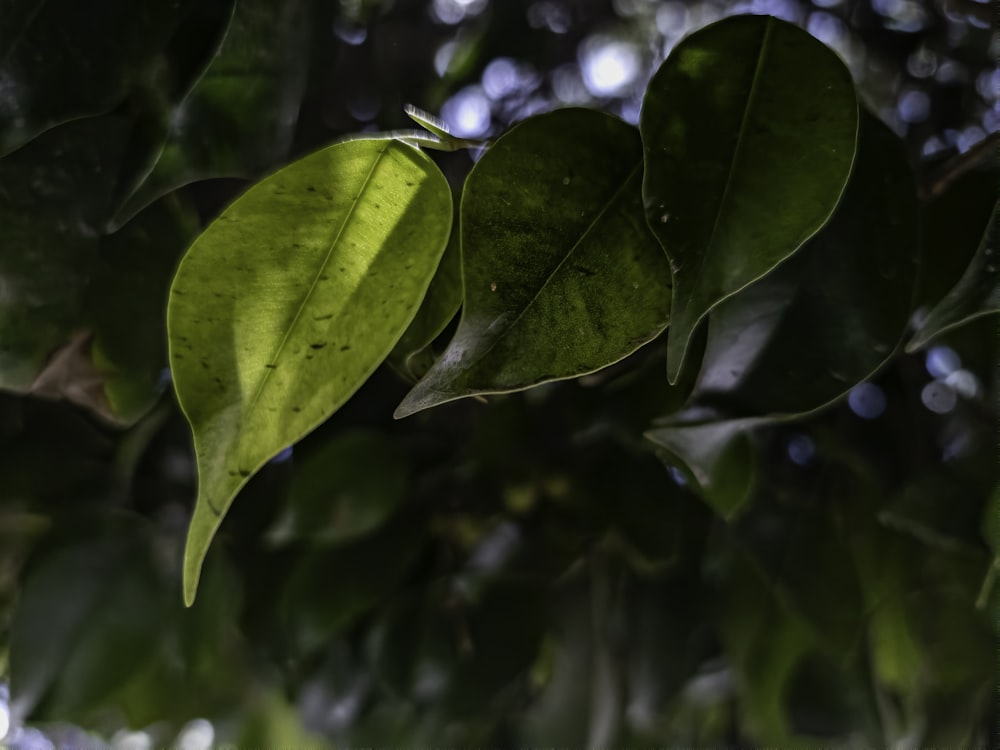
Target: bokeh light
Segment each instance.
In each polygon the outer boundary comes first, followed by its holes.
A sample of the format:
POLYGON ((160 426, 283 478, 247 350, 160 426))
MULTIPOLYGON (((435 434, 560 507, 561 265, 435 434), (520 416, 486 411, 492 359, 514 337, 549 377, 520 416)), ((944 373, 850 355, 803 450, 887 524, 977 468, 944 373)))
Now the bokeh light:
POLYGON ((957 403, 957 395, 955 391, 943 381, 939 380, 934 380, 926 385, 921 392, 921 400, 924 406, 929 410, 937 414, 946 414, 952 411, 955 407, 957 403))
POLYGON ((940 345, 931 348, 927 353, 925 357, 925 367, 928 373, 935 378, 944 378, 961 367, 961 359, 959 355, 955 350, 948 346, 940 345))
POLYGON ((802 434, 798 434, 791 437, 788 442, 787 451, 790 460, 794 463, 801 466, 808 466, 813 460, 816 453, 816 449, 814 441, 808 435, 802 434))
POLYGON ((878 418, 884 413, 886 406, 886 397, 882 388, 875 384, 865 382, 853 387, 848 396, 848 404, 851 410, 860 418, 870 420, 878 418))
POLYGON ((641 62, 639 53, 633 44, 610 37, 599 35, 585 39, 580 48, 580 63, 584 85, 590 93, 597 97, 614 96, 622 94, 635 82, 639 74, 641 62))
POLYGON ((215 731, 213 725, 208 720, 201 718, 190 720, 178 734, 175 746, 181 750, 210 750, 215 740, 215 731))
POLYGON ((451 132, 459 137, 468 138, 477 138, 486 134, 490 128, 491 120, 491 109, 489 100, 480 86, 469 86, 461 90, 447 101, 442 108, 441 114, 443 119, 449 126, 451 132))

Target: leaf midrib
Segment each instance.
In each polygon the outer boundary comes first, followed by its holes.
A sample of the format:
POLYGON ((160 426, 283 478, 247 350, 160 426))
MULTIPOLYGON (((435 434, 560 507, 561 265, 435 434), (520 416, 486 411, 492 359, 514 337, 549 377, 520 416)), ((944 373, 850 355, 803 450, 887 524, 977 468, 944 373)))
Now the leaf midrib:
MULTIPOLYGON (((273 363, 277 363, 293 331, 296 327, 304 311, 308 306, 319 283, 320 278, 329 265, 335 249, 338 245, 371 183, 373 175, 386 153, 391 142, 387 142, 379 151, 344 219, 331 241, 322 262, 318 267, 309 289, 299 305, 277 348, 267 361, 273 363)), ((248 417, 254 412, 262 394, 273 372, 273 368, 264 368, 264 373, 246 411, 248 417)))
MULTIPOLYGON (((754 104, 766 57, 767 49, 774 24, 768 19, 758 53, 758 58, 743 114, 740 127, 723 190, 708 239, 705 244, 706 252, 698 257, 702 259, 707 257, 714 243, 715 237, 721 224, 725 209, 731 198, 733 182, 733 176, 736 170, 737 163, 741 161, 740 156, 754 104)), ((702 278, 703 274, 697 273, 697 277, 702 278)), ((702 261, 698 267, 704 266, 702 261)))
POLYGON ((523 317, 531 308, 558 273, 613 205, 619 201, 625 190, 632 182, 643 165, 643 160, 641 157, 622 183, 605 203, 570 249, 565 254, 549 274, 529 301, 511 322, 494 336, 488 347, 469 363, 466 369, 471 369, 484 359, 511 330, 516 327, 523 317))

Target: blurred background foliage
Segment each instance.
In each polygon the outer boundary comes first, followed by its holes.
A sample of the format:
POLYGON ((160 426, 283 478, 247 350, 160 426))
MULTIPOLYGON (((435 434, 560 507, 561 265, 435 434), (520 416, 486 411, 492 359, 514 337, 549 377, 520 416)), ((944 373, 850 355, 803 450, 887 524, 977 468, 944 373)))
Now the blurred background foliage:
MULTIPOLYGON (((855 386, 843 402, 807 419, 761 427, 721 457, 718 475, 739 480, 742 512, 725 521, 642 436, 654 417, 678 410, 692 384, 666 387, 662 341, 597 375, 391 421, 391 414, 427 361, 395 355, 339 413, 251 480, 210 553, 196 606, 181 608, 179 562, 195 481, 188 428, 174 403, 165 366, 164 299, 176 261, 199 229, 256 176, 346 134, 406 127, 405 102, 439 113, 459 137, 487 138, 526 116, 564 105, 594 106, 636 123, 647 79, 682 36, 728 14, 765 12, 799 24, 844 57, 869 108, 904 141, 921 186, 924 254, 914 325, 956 284, 979 245, 996 197, 997 165, 988 158, 1000 127, 1000 52, 988 5, 971 0, 293 0, 179 0, 169 5, 9 1, 0 3, 0 580, 0 733, 10 747, 281 745, 817 746, 985 747, 995 723, 998 523, 996 317, 983 316, 947 332, 917 352, 897 354, 874 380, 855 386)), ((457 191, 476 154, 435 154, 457 191)))

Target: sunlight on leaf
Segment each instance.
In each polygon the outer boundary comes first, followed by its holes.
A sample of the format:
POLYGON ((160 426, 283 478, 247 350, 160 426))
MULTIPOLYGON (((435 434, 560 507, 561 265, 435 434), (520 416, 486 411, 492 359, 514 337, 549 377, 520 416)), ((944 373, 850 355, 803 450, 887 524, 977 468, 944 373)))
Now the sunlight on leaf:
POLYGON ((168 316, 171 367, 180 404, 192 427, 199 474, 198 498, 189 533, 184 572, 186 603, 193 602, 201 563, 210 542, 237 492, 262 465, 324 421, 359 388, 387 355, 415 315, 445 248, 452 219, 451 194, 443 175, 423 153, 392 139, 344 141, 312 154, 269 177, 238 199, 196 240, 181 263, 171 289, 168 316))

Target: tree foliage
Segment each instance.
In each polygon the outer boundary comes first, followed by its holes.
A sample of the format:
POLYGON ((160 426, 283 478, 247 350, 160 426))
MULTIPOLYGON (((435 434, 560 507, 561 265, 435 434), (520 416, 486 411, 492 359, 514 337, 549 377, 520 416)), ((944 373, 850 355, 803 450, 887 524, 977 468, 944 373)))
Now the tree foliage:
MULTIPOLYGON (((993 602, 1000 486, 994 458, 997 271, 995 169, 961 157, 930 181, 902 138, 877 116, 838 55, 799 26, 772 16, 737 14, 699 28, 675 45, 646 83, 637 126, 596 106, 543 107, 486 140, 466 136, 410 106, 419 130, 390 127, 328 139, 309 132, 327 50, 308 49, 310 29, 331 19, 325 4, 211 0, 147 12, 107 0, 78 19, 115 18, 119 37, 81 34, 64 56, 53 54, 75 5, 11 3, 0 44, 0 388, 0 402, 3 649, 14 725, 42 725, 57 740, 143 728, 165 744, 214 721, 218 739, 249 744, 734 745, 813 746, 818 742, 968 746, 984 743, 996 680, 993 602)), ((380 4, 360 3, 336 27, 349 37, 380 4)))

